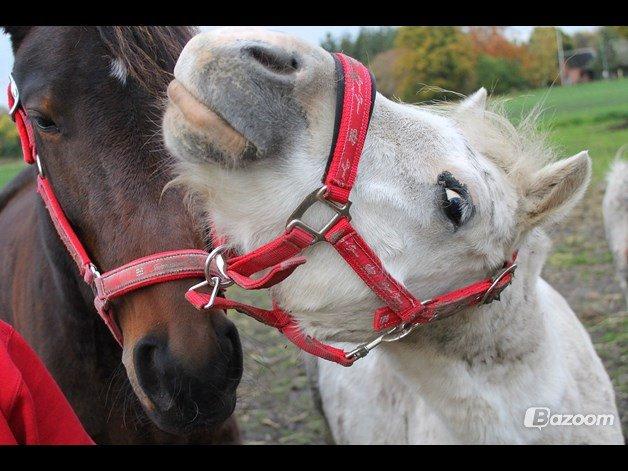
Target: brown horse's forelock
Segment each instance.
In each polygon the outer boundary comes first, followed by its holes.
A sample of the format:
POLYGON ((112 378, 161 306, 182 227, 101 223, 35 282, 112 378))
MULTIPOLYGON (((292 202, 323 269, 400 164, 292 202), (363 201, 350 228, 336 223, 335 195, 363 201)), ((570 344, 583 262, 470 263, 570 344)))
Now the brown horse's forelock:
POLYGON ((197 32, 195 27, 183 26, 160 26, 156 27, 140 26, 98 26, 98 33, 113 59, 118 59, 122 61, 128 71, 128 75, 153 96, 164 96, 168 82, 172 79, 172 71, 182 49, 192 36, 197 32))

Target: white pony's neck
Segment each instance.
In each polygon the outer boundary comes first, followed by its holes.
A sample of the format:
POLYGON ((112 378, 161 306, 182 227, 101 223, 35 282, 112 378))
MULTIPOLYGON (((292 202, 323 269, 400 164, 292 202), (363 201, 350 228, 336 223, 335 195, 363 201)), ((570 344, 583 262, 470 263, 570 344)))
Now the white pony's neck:
POLYGON ((497 362, 520 361, 523 356, 535 350, 544 336, 545 329, 542 312, 539 307, 538 282, 550 243, 544 232, 536 230, 527 236, 520 247, 517 259, 517 268, 511 285, 502 292, 500 298, 487 305, 480 305, 471 307, 450 317, 420 327, 416 333, 391 347, 391 353, 403 355, 409 351, 414 352, 406 360, 398 363, 412 370, 416 369, 412 358, 422 361, 416 354, 417 349, 434 354, 441 354, 454 361, 463 361, 469 364, 489 364, 497 362))
MULTIPOLYGON (((517 443, 520 438, 511 431, 519 429, 525 410, 524 404, 529 404, 530 397, 555 399, 555 386, 563 380, 564 371, 561 362, 559 333, 549 329, 540 304, 539 278, 549 241, 541 231, 529 235, 520 250, 517 271, 512 283, 501 295, 501 300, 456 314, 452 317, 422 326, 409 337, 399 342, 381 345, 377 355, 378 368, 385 368, 406 393, 422 398, 450 429, 451 436, 462 442, 477 443, 517 443), (530 390, 532 383, 536 389, 530 390)), ((377 360, 368 356, 360 361, 366 362, 377 360)), ((399 386, 388 384, 387 388, 399 390, 399 386)))

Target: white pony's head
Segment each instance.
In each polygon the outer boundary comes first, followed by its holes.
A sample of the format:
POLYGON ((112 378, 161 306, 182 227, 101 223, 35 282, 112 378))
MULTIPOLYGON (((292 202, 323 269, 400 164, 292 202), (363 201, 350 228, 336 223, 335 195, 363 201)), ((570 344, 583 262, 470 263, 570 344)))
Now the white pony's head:
MULTIPOLYGON (((501 113, 488 110, 484 88, 458 104, 420 107, 394 102, 377 95, 355 187, 351 193, 353 224, 380 257, 389 272, 423 300, 489 275, 507 259, 533 228, 553 222, 568 212, 585 191, 590 175, 591 162, 586 152, 555 162, 543 140, 528 132, 529 122, 516 129, 501 113)), ((200 198, 215 228, 227 237, 236 249, 247 252, 282 233, 289 215, 309 193, 320 186, 333 138, 337 81, 334 60, 327 51, 290 36, 259 30, 226 29, 198 35, 187 44, 179 59, 169 91, 170 103, 164 119, 164 141, 179 161, 180 179, 200 198)), ((283 308, 291 310, 308 333, 324 338, 359 342, 372 335, 371 312, 382 304, 330 247, 319 243, 306 251, 308 262, 273 290, 283 308)), ((329 219, 329 210, 321 205, 308 211, 306 222, 319 228, 329 219)))

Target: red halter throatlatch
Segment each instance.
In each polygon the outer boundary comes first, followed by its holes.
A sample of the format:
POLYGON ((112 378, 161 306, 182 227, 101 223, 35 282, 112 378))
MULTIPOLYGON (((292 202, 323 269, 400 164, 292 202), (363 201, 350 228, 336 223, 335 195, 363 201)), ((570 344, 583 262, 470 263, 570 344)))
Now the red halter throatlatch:
POLYGON ((11 76, 8 92, 10 115, 15 122, 19 134, 25 162, 29 164, 36 164, 38 169, 37 190, 41 196, 59 236, 77 266, 85 282, 91 285, 95 295, 94 304, 98 313, 118 343, 122 345, 123 340, 122 333, 116 322, 110 301, 143 287, 174 280, 188 278, 202 278, 208 276, 205 272, 205 265, 208 255, 205 251, 192 249, 163 252, 141 258, 102 274, 97 269, 71 225, 60 204, 49 181, 44 174, 40 158, 36 149, 35 135, 29 119, 20 101, 17 85, 11 76))
POLYGON ((379 258, 353 227, 351 223, 349 195, 355 181, 375 99, 374 78, 361 63, 343 54, 335 53, 336 69, 339 76, 335 132, 328 167, 323 180, 324 185, 307 197, 289 218, 285 232, 279 237, 251 252, 230 258, 226 263, 222 258, 220 247, 209 255, 208 266, 215 257, 219 275, 189 289, 185 297, 198 309, 216 307, 224 309, 234 309, 276 328, 301 349, 316 356, 347 366, 368 354, 370 350, 382 342, 396 341, 406 336, 416 327, 451 315, 475 305, 489 303, 499 298, 501 291, 511 283, 514 271, 516 254, 507 262, 495 277, 485 279, 425 301, 419 300, 387 272, 379 258), (329 242, 385 305, 374 312, 373 330, 384 332, 370 342, 362 344, 350 352, 330 346, 302 333, 295 319, 275 303, 272 310, 265 310, 219 296, 220 289, 235 283, 245 289, 261 289, 270 287, 282 281, 307 260, 299 254, 307 247, 322 241, 329 242), (308 208, 317 203, 326 205, 336 213, 320 231, 305 224, 301 218, 308 208), (196 291, 202 285, 212 286, 211 295, 196 291), (261 277, 253 280, 252 276, 264 270, 269 271, 261 277))

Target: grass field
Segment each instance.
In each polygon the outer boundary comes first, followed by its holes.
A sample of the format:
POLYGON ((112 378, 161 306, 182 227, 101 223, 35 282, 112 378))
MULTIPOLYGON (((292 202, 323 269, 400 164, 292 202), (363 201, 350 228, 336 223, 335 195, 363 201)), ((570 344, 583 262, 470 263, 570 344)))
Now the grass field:
MULTIPOLYGON (((584 200, 568 219, 551 231, 554 246, 542 275, 564 296, 586 326, 614 384, 625 435, 628 431, 628 314, 614 277, 611 258, 604 236, 601 212, 601 201, 604 189, 603 176, 619 147, 628 142, 628 79, 606 82, 601 82, 520 93, 510 98, 507 107, 514 120, 542 100, 545 111, 542 116, 542 126, 551 131, 549 138, 561 148, 561 156, 569 156, 588 148, 594 163, 594 180, 584 200)), ((250 443, 324 443, 326 435, 324 421, 313 406, 299 352, 275 331, 235 313, 233 317, 241 334, 245 355, 245 373, 239 392, 238 419, 246 441, 250 443)), ((20 160, 4 161, 0 158, 0 188, 24 166, 20 160)), ((267 304, 263 294, 237 291, 234 296, 244 301, 267 304)))
POLYGON ((11 179, 23 168, 24 168, 24 164, 22 160, 5 158, 0 160, 0 189, 11 179))
POLYGON ((588 149, 593 161, 594 180, 600 180, 620 146, 628 142, 628 79, 603 82, 596 82, 565 87, 557 87, 517 94, 506 104, 511 116, 516 120, 538 103, 543 103, 542 126, 551 131, 551 139, 562 151, 561 156, 570 156, 582 150, 588 149))

